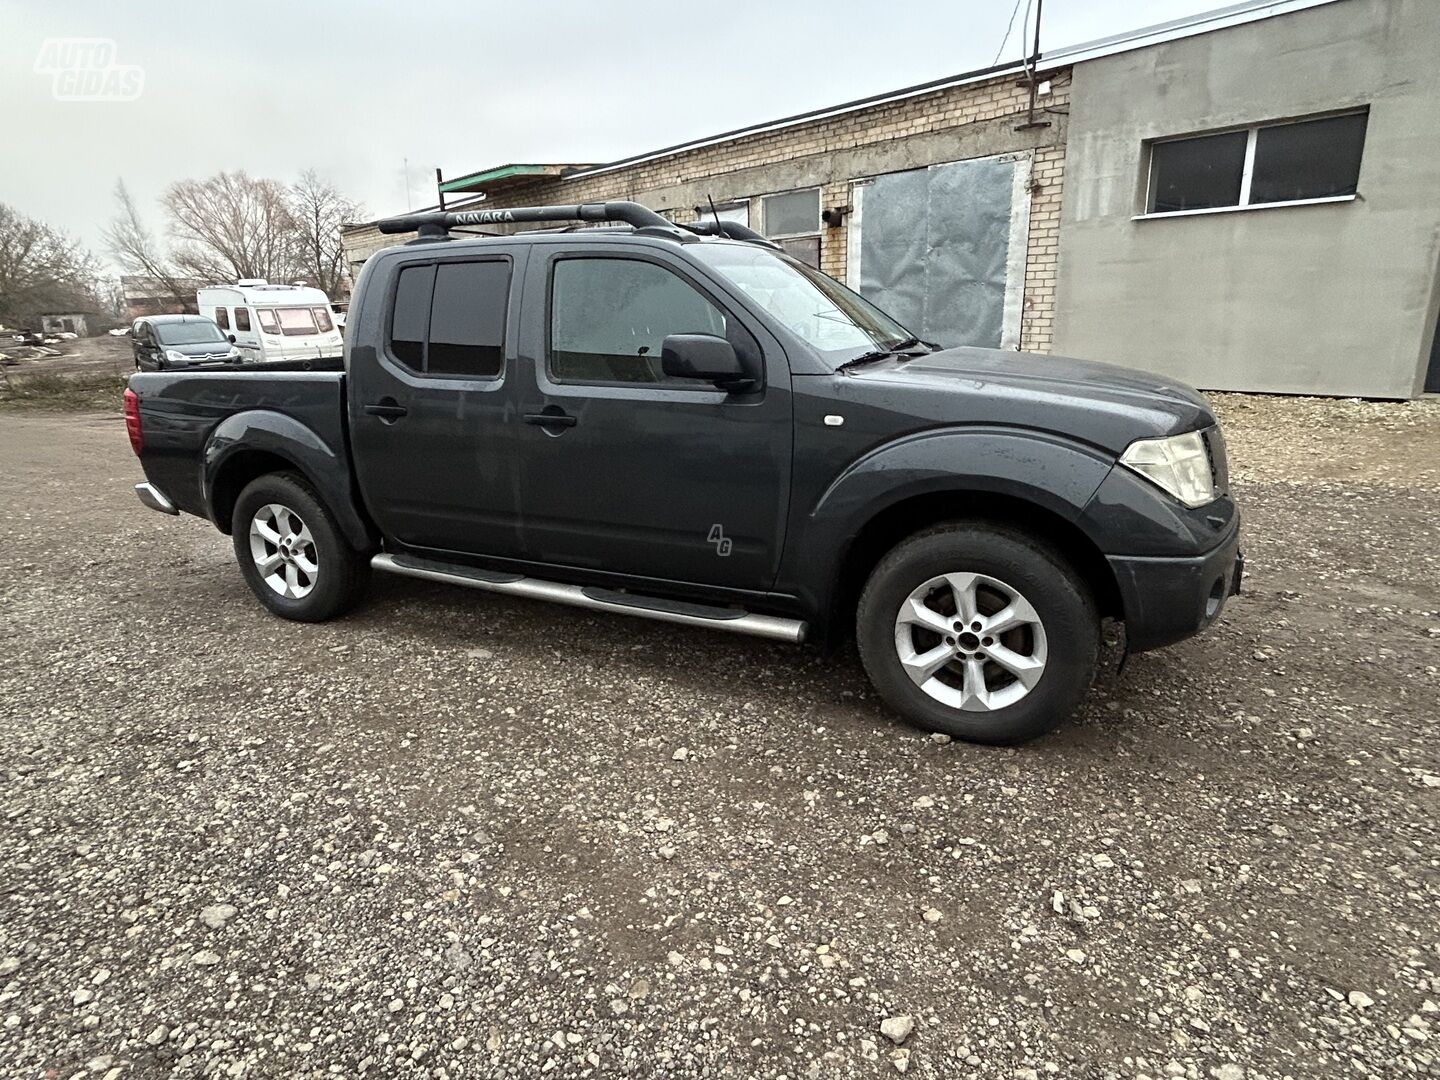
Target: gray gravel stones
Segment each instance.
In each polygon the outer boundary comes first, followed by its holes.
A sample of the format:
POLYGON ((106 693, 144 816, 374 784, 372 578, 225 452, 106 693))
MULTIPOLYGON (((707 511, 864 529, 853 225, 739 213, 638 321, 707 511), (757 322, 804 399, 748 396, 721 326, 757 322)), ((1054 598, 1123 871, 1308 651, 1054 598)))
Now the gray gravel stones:
POLYGON ((913 1017, 908 1015, 899 1015, 885 1018, 880 1025, 880 1033, 896 1045, 902 1044, 908 1039, 915 1029, 915 1022, 913 1017))
POLYGON ((133 503, 134 468, 116 419, 0 416, 0 617, 7 629, 0 715, 0 1076, 135 1080, 286 1077, 422 1080, 645 1077, 832 1080, 903 1075, 931 1080, 1377 1080, 1438 1075, 1440 970, 1435 914, 1440 865, 1434 701, 1439 697, 1440 489, 1430 478, 1440 410, 1225 398, 1252 576, 1215 631, 1172 650, 1134 656, 1118 680, 1116 642, 1082 715, 1049 738, 1018 750, 951 744, 904 727, 875 701, 848 652, 834 656, 387 578, 350 618, 316 627, 266 617, 238 582, 227 540, 202 522, 150 514, 133 503), (904 1016, 915 1026, 896 1044, 880 1025, 904 1016))
POLYGON ((217 929, 225 925, 227 921, 235 915, 237 910, 234 906, 227 904, 215 904, 203 908, 200 913, 200 920, 206 926, 212 929, 217 929))

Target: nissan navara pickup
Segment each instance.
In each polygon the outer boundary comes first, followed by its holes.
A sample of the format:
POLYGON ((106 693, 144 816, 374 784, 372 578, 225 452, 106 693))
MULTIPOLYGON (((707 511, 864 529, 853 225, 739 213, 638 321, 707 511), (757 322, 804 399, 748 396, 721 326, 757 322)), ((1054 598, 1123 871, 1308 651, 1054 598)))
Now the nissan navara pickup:
POLYGON ((1151 650, 1188 638, 1213 622, 1242 579, 1238 513, 1229 491, 1222 433, 1204 397, 1171 379, 1107 364, 983 348, 941 348, 923 340, 857 294, 736 223, 678 225, 633 202, 426 214, 381 222, 382 231, 420 234, 367 260, 351 302, 343 360, 134 374, 125 395, 128 432, 146 477, 137 494, 151 509, 202 516, 231 537, 242 575, 258 600, 281 618, 330 620, 355 603, 371 569, 689 626, 827 646, 854 635, 863 667, 882 698, 913 725, 966 740, 1014 744, 1051 729, 1080 703, 1096 670, 1103 619, 1122 621, 1127 651, 1151 650), (457 237, 451 227, 567 223, 571 227, 457 237))

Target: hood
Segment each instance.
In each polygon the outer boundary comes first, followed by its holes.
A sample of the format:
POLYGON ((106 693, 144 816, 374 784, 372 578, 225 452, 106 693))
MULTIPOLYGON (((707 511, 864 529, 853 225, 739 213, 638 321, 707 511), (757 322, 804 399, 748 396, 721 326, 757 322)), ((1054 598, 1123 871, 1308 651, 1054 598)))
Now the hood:
POLYGON ((1206 399, 1190 387, 1168 377, 1101 362, 1005 350, 964 347, 939 351, 906 360, 888 360, 852 369, 842 375, 855 396, 869 399, 870 403, 908 408, 943 421, 999 424, 1052 432, 1118 453, 1137 438, 1174 434, 1209 426, 1216 421, 1206 399))
POLYGON ((218 357, 223 357, 228 354, 233 346, 227 340, 217 342, 207 342, 172 345, 162 345, 162 349, 166 351, 174 351, 195 359, 204 359, 218 357))

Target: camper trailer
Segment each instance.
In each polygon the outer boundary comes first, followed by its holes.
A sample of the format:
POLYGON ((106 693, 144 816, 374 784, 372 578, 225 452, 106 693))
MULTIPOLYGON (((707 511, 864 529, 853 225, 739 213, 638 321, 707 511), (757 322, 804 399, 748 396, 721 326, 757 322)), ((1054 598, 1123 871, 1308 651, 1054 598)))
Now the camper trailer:
POLYGON ((302 285, 270 284, 262 279, 242 279, 234 285, 206 287, 197 290, 197 304, 200 314, 212 319, 243 353, 245 361, 249 363, 339 356, 342 349, 342 338, 332 314, 330 300, 322 290, 302 285))

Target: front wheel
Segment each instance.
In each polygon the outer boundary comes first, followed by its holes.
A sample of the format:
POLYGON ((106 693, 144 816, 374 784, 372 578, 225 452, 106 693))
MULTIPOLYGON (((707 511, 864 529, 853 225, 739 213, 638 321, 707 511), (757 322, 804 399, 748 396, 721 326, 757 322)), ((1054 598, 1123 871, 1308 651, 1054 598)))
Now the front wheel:
POLYGON ((1086 583, 1056 550, 1006 525, 947 524, 919 533, 900 543, 876 565, 863 591, 857 613, 857 643, 866 672, 885 701, 916 726, 973 742, 1004 744, 1020 743, 1051 730, 1073 711, 1085 695, 1096 669, 1100 639, 1099 617, 1086 583))
POLYGON ((297 621, 316 622, 332 618, 350 607, 361 592, 368 567, 362 555, 349 545, 328 509, 301 476, 276 472, 258 478, 245 487, 236 501, 232 521, 232 541, 242 573, 257 598, 275 614, 297 621))

